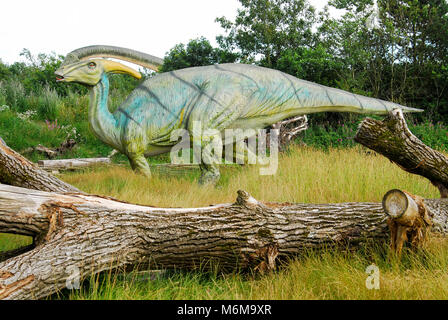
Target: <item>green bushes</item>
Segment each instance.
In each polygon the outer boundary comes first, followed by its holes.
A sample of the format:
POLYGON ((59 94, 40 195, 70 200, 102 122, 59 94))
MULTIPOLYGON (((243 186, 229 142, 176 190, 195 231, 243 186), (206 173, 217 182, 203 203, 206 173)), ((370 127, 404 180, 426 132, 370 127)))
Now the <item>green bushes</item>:
MULTIPOLYGON (((112 149, 104 144, 93 135, 89 128, 87 117, 88 104, 87 103, 88 97, 80 97, 76 100, 72 100, 58 97, 57 94, 50 89, 46 96, 38 97, 28 97, 29 105, 33 107, 23 112, 18 112, 13 108, 6 105, 0 105, 0 136, 10 147, 19 152, 22 152, 31 147, 35 147, 39 144, 52 148, 57 147, 65 140, 71 138, 75 139, 78 144, 71 152, 64 154, 64 158, 81 157, 91 157, 106 156, 112 149)), ((44 157, 36 152, 24 155, 33 161, 39 160, 44 157)))
POLYGON ((9 106, 13 110, 18 112, 22 112, 27 110, 28 103, 26 93, 23 84, 15 78, 12 78, 7 81, 0 82, 0 101, 5 101, 2 103, 9 106))
POLYGON ((411 131, 421 140, 426 144, 437 150, 441 150, 448 151, 448 127, 441 122, 434 124, 430 122, 426 121, 426 122, 419 124, 410 124, 409 126, 411 131))
POLYGON ((35 93, 27 94, 22 83, 15 79, 0 82, 0 105, 7 105, 12 111, 19 112, 25 112, 29 110, 33 110, 37 112, 39 119, 47 119, 54 120, 57 118, 58 110, 58 105, 61 101, 56 91, 47 86, 43 88, 39 93, 35 93))
POLYGON ((41 96, 37 97, 37 104, 36 108, 39 115, 40 119, 46 119, 53 120, 57 119, 58 111, 59 96, 56 91, 53 90, 48 86, 44 88, 41 96))
MULTIPOLYGON (((359 125, 364 118, 363 116, 356 116, 352 115, 343 121, 339 121, 336 125, 331 125, 330 123, 318 124, 313 123, 313 118, 311 118, 311 124, 309 128, 296 139, 296 141, 320 149, 353 147, 358 144, 353 140, 359 125)), ((437 150, 448 151, 448 127, 441 122, 434 124, 428 121, 421 123, 417 123, 409 119, 408 126, 412 133, 429 146, 437 150)))

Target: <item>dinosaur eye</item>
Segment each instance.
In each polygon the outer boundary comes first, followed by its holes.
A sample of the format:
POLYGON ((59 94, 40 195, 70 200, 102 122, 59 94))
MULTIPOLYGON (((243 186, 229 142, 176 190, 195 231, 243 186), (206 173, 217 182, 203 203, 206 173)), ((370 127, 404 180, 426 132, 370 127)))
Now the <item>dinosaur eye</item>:
POLYGON ((96 63, 92 62, 91 61, 88 65, 89 69, 94 69, 96 67, 96 63))

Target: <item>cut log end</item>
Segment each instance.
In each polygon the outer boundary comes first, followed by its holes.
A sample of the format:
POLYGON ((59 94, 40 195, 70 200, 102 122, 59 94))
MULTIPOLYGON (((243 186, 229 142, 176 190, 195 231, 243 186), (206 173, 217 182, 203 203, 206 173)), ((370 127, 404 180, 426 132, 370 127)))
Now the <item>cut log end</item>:
POLYGON ((419 209, 417 204, 411 196, 405 192, 397 189, 393 189, 386 193, 382 201, 383 208, 386 214, 393 219, 399 219, 403 223, 410 222, 419 216, 419 209))
POLYGON ((392 218, 397 218, 402 217, 408 207, 408 198, 405 193, 398 189, 394 189, 387 192, 384 196, 382 202, 383 208, 386 214, 392 218))
POLYGON ((404 243, 408 240, 413 247, 420 247, 425 241, 426 230, 431 226, 432 222, 427 209, 422 198, 410 194, 404 191, 395 189, 387 192, 383 199, 382 203, 384 211, 391 218, 388 220, 391 236, 391 249, 400 256, 404 243))

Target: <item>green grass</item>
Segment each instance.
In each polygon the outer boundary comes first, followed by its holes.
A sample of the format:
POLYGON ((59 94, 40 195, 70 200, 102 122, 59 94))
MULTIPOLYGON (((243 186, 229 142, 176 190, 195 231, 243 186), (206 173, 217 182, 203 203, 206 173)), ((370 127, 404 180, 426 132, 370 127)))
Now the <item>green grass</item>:
POLYGON ((203 188, 195 182, 200 172, 194 171, 177 176, 154 173, 150 180, 129 170, 128 166, 89 170, 82 172, 63 174, 62 179, 89 193, 107 195, 135 203, 165 207, 189 207, 206 206, 211 204, 233 202, 239 189, 243 189, 256 198, 265 201, 319 203, 362 201, 380 201, 387 191, 394 188, 400 188, 427 198, 438 197, 438 190, 424 178, 404 172, 388 160, 381 156, 367 155, 364 148, 319 150, 307 147, 301 148, 295 147, 280 155, 278 171, 275 175, 260 176, 258 166, 248 165, 243 167, 232 165, 221 169, 221 179, 216 188, 203 188))
POLYGON ((448 260, 448 244, 445 240, 433 239, 427 246, 425 251, 417 252, 405 252, 400 261, 388 255, 387 245, 381 244, 368 244, 355 251, 339 249, 329 249, 317 251, 307 250, 302 256, 282 265, 278 271, 263 276, 252 274, 231 273, 223 274, 218 271, 172 271, 156 276, 150 280, 141 280, 138 275, 132 276, 125 280, 117 273, 109 272, 91 277, 90 281, 86 281, 80 290, 65 293, 63 298, 76 299, 137 299, 141 300, 176 299, 228 299, 232 300, 261 299, 275 300, 320 299, 446 299, 448 292, 448 275, 446 271, 448 260), (378 265, 380 272, 379 290, 368 290, 365 284, 367 277, 366 268, 373 264, 378 265))
POLYGON ((4 234, 0 233, 0 252, 5 251, 7 251, 26 246, 32 243, 32 241, 31 237, 24 236, 18 235, 4 234))

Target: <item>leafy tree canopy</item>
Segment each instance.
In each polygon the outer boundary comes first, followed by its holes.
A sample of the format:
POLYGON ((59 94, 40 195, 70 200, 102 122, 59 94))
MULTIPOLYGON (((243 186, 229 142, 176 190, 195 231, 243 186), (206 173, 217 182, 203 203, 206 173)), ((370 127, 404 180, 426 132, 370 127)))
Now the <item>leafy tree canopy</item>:
POLYGON ((182 44, 178 44, 171 49, 164 58, 164 63, 159 72, 165 72, 190 67, 209 65, 220 63, 235 62, 237 58, 237 54, 229 52, 224 49, 218 48, 213 48, 209 41, 205 37, 191 40, 187 45, 182 44))
POLYGON ((242 7, 238 12, 235 21, 231 21, 224 17, 220 17, 216 19, 228 35, 216 37, 221 47, 238 52, 243 62, 251 62, 258 60, 261 65, 268 67, 275 67, 278 60, 284 51, 289 49, 293 50, 300 47, 309 47, 313 45, 316 39, 312 29, 316 19, 315 10, 306 0, 240 0, 242 7))

